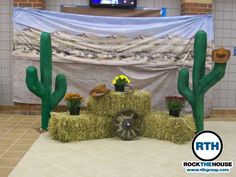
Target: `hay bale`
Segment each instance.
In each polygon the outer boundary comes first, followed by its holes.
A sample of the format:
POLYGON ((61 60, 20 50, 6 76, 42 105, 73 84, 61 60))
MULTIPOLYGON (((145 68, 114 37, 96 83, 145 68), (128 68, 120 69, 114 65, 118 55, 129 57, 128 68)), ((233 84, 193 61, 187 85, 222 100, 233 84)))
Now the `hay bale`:
POLYGON ((79 141, 92 139, 96 139, 112 137, 112 118, 110 117, 101 117, 97 115, 89 113, 84 111, 85 112, 81 112, 81 115, 77 116, 71 116, 67 113, 58 113, 52 112, 48 130, 50 135, 54 140, 58 140, 62 142, 79 141))
POLYGON ((143 135, 145 137, 154 138, 162 140, 167 140, 178 144, 182 144, 187 142, 191 140, 194 137, 196 130, 194 122, 192 115, 185 115, 178 117, 173 117, 168 115, 168 113, 164 112, 155 112, 157 113, 152 113, 147 116, 144 118, 145 124, 145 131, 143 135))
POLYGON ((92 97, 89 98, 88 103, 88 109, 91 113, 102 116, 113 116, 119 112, 126 109, 132 109, 136 111, 140 116, 144 116, 150 113, 151 111, 151 97, 149 93, 145 91, 136 91, 132 94, 119 92, 111 91, 109 93, 104 96, 96 98, 92 97))

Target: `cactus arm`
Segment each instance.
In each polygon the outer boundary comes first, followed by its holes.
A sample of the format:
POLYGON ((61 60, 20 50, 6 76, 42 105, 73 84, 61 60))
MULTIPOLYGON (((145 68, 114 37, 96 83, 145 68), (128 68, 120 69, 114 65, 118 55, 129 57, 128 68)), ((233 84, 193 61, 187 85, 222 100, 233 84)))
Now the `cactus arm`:
POLYGON ((51 38, 50 33, 44 32, 41 34, 40 45, 40 63, 41 81, 43 85, 45 85, 50 93, 52 92, 52 55, 51 38))
POLYGON ((39 81, 37 73, 37 69, 35 67, 31 66, 27 68, 26 73, 26 84, 28 89, 33 93, 39 97, 42 97, 43 95, 43 90, 44 90, 43 86, 39 81))
POLYGON ((55 86, 55 90, 52 95, 52 108, 54 109, 58 103, 62 100, 66 92, 67 88, 67 82, 65 76, 62 74, 58 74, 56 77, 55 86))
POLYGON ((193 85, 193 92, 198 90, 198 88, 200 81, 205 75, 205 62, 206 58, 207 40, 207 33, 201 30, 197 32, 195 36, 194 47, 194 60, 193 73, 192 77, 193 85))
POLYGON ((194 101, 193 96, 193 94, 189 87, 189 72, 187 68, 184 68, 180 70, 178 80, 178 90, 180 94, 184 96, 187 101, 188 101, 191 106, 193 106, 194 101))
POLYGON ((208 74, 202 78, 202 79, 200 83, 200 92, 206 93, 208 90, 220 80, 224 77, 225 73, 226 65, 226 63, 222 64, 215 63, 213 70, 208 74))

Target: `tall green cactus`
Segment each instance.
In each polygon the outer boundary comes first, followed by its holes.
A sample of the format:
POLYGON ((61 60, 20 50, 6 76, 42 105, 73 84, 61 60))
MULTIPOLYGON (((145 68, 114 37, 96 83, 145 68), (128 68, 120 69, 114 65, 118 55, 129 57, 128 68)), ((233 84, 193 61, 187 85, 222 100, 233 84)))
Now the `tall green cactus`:
MULTIPOLYGON (((220 80, 224 77, 226 66, 226 61, 220 62, 215 62, 214 67, 211 72, 206 75, 205 74, 205 66, 207 46, 207 37, 206 32, 202 31, 198 31, 195 36, 194 49, 194 62, 192 78, 193 85, 192 86, 192 90, 190 89, 189 84, 189 72, 187 68, 184 68, 180 70, 178 80, 178 90, 180 94, 184 96, 191 106, 193 111, 193 115, 195 122, 197 130, 197 132, 204 130, 204 125, 203 121, 204 115, 204 96, 207 91, 220 80)), ((224 57, 224 55, 218 54, 219 58, 224 57)))
POLYGON ((44 32, 41 34, 40 47, 40 65, 41 79, 41 83, 38 78, 37 69, 33 66, 28 67, 26 70, 26 84, 29 90, 36 95, 41 98, 42 106, 41 105, 42 110, 41 115, 41 128, 45 130, 47 130, 50 117, 50 112, 54 109, 64 96, 66 92, 67 86, 67 82, 65 77, 63 74, 59 74, 56 76, 55 89, 55 90, 52 94, 52 56, 51 37, 49 33, 44 32))

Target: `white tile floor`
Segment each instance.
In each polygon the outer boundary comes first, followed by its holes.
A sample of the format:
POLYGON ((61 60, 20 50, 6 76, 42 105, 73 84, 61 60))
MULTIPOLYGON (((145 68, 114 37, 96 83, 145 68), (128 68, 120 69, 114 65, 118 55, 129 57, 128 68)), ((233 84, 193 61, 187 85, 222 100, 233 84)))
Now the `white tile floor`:
MULTIPOLYGON (((12 172, 9 177, 167 177, 204 176, 223 176, 236 177, 236 170, 234 167, 230 174, 205 175, 193 174, 187 174, 182 167, 182 161, 189 160, 197 160, 192 153, 191 148, 191 142, 184 145, 177 145, 169 142, 152 139, 142 138, 140 140, 132 141, 123 141, 115 138, 111 139, 96 140, 79 142, 65 143, 61 143, 51 140, 48 134, 42 134, 32 147, 12 172)), ((222 155, 218 160, 231 160, 236 162, 236 141, 235 137, 236 133, 236 122, 206 122, 206 128, 215 131, 222 137, 224 144, 224 149, 222 155)))

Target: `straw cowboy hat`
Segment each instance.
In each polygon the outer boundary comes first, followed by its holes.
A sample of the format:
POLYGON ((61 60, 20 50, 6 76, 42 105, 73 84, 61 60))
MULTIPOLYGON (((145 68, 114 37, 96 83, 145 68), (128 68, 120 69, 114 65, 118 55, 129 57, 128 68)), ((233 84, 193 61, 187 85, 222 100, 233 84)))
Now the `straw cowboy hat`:
POLYGON ((106 94, 111 90, 108 90, 105 84, 102 84, 95 87, 95 88, 90 91, 89 95, 95 97, 97 97, 102 96, 106 94))
POLYGON ((215 63, 226 63, 230 57, 230 51, 223 48, 218 48, 220 49, 213 50, 212 54, 212 58, 215 63))

